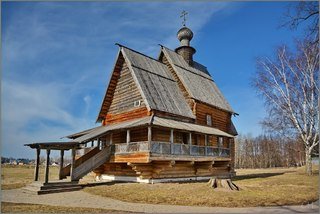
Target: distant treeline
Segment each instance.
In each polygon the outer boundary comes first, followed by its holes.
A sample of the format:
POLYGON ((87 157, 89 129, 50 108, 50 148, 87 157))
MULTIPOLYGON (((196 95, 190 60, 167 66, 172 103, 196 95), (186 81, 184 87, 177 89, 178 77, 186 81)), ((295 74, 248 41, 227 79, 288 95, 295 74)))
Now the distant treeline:
POLYGON ((278 137, 263 135, 257 137, 253 137, 249 135, 240 135, 236 138, 235 145, 235 168, 260 168, 281 167, 285 167, 300 166, 305 165, 305 156, 304 143, 298 140, 285 139, 278 137))

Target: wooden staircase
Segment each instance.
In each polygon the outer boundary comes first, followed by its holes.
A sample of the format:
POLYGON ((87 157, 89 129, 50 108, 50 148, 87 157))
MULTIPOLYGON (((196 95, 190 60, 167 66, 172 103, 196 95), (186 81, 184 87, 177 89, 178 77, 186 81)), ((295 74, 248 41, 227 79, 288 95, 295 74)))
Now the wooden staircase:
POLYGON ((101 150, 97 147, 93 149, 75 161, 75 165, 71 177, 71 181, 66 177, 70 176, 71 166, 70 164, 63 168, 62 173, 60 179, 65 178, 56 182, 42 183, 38 181, 30 184, 23 188, 24 191, 32 192, 36 192, 38 194, 45 194, 62 192, 82 190, 83 186, 79 182, 80 179, 93 170, 97 168, 109 160, 111 153, 111 147, 107 146, 101 150))
POLYGON ((26 192, 31 192, 35 193, 39 195, 42 194, 57 193, 62 192, 77 191, 82 189, 83 187, 78 182, 62 181, 61 181, 59 182, 43 183, 39 182, 35 182, 30 184, 23 188, 23 191, 26 192))
MULTIPOLYGON (((108 146, 104 148, 90 157, 88 158, 79 165, 75 167, 71 176, 71 180, 74 181, 78 180, 93 170, 97 168, 103 164, 110 159, 111 153, 111 148, 112 147, 108 146)), ((86 156, 86 155, 87 154, 83 155, 86 156)), ((90 153, 92 150, 89 152, 90 153)))

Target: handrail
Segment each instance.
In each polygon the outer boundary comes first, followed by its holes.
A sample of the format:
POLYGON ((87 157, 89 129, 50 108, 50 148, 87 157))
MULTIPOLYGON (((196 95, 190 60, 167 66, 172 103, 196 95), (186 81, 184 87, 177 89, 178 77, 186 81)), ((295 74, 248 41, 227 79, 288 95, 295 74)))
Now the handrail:
POLYGON ((191 145, 191 149, 189 144, 182 144, 166 142, 152 141, 151 142, 143 141, 141 142, 136 142, 117 144, 115 146, 115 154, 122 154, 140 152, 149 152, 157 154, 183 155, 200 156, 206 156, 225 157, 229 157, 230 153, 230 148, 222 148, 210 146, 191 145))
MULTIPOLYGON (((96 147, 92 149, 79 158, 75 160, 75 167, 79 166, 79 165, 87 160, 93 156, 100 151, 98 147, 96 147)), ((68 177, 66 176, 70 176, 71 166, 71 164, 69 164, 63 168, 62 171, 62 172, 59 179, 62 179, 68 177)))
POLYGON ((73 170, 71 180, 78 180, 89 172, 100 166, 106 162, 110 157, 111 153, 111 147, 109 146, 107 146, 97 153, 83 162, 73 170))

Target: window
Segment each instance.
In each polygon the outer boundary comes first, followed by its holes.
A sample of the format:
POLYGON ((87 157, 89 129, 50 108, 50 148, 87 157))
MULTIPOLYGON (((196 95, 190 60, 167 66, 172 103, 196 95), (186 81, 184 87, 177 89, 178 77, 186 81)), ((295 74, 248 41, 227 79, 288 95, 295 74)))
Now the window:
POLYGON ((206 117, 206 121, 208 126, 212 126, 212 119, 211 115, 207 114, 206 117))
POLYGON ((218 147, 221 148, 223 147, 223 137, 218 137, 218 147))
POLYGON ((141 100, 136 100, 138 101, 134 101, 134 107, 139 107, 141 104, 141 100))

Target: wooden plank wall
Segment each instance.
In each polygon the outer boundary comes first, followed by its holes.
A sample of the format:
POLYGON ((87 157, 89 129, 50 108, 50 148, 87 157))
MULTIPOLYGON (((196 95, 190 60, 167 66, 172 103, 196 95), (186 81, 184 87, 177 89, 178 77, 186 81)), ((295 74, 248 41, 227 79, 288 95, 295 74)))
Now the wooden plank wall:
POLYGON ((141 128, 143 127, 136 129, 134 129, 130 130, 130 141, 132 142, 136 142, 147 141, 148 139, 148 128, 146 127, 141 128))
POLYGON ((126 143, 126 131, 117 131, 119 132, 114 132, 112 138, 112 140, 113 144, 126 143))
POLYGON ((196 102, 196 111, 195 109, 196 115, 196 123, 200 125, 207 125, 206 115, 208 114, 211 115, 212 119, 212 127, 217 128, 225 132, 229 132, 230 131, 231 119, 231 114, 229 113, 208 105, 198 102, 196 102))
POLYGON ((141 101, 141 106, 139 107, 145 107, 145 103, 143 101, 142 97, 138 88, 127 65, 125 61, 120 71, 120 74, 117 81, 110 107, 108 111, 108 113, 112 114, 116 114, 133 109, 138 107, 134 107, 134 101, 141 101))
POLYGON ((115 72, 111 80, 110 85, 110 90, 108 90, 108 97, 112 97, 110 102, 110 106, 105 117, 104 125, 114 123, 122 122, 124 121, 142 117, 148 115, 148 111, 138 88, 135 83, 131 73, 126 63, 122 61, 123 64, 118 66, 119 71, 115 72), (141 103, 140 106, 134 107, 134 102, 140 100, 141 103), (118 77, 117 80, 114 76, 118 77))
POLYGON ((170 136, 171 134, 170 129, 163 129, 155 127, 153 127, 152 130, 152 141, 171 142, 170 141, 170 136))

